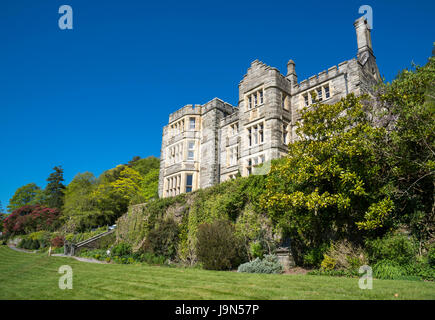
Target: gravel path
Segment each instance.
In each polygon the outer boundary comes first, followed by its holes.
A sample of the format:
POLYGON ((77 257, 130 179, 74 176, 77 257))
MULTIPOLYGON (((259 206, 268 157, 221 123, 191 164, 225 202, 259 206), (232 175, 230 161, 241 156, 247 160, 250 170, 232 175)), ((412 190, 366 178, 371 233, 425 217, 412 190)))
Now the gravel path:
POLYGON ((107 262, 98 260, 97 259, 89 258, 80 257, 64 255, 65 254, 52 254, 51 256, 67 257, 76 259, 76 260, 84 262, 95 263, 104 264, 108 264, 107 262))
MULTIPOLYGON (((91 258, 87 258, 72 256, 70 256, 62 254, 53 254, 50 256, 66 257, 73 258, 79 261, 91 263, 108 264, 108 263, 104 261, 100 261, 96 259, 91 258)), ((36 250, 34 251, 18 248, 14 246, 9 244, 8 247, 13 250, 21 252, 30 253, 34 253, 38 252, 36 250)))
POLYGON ((18 248, 12 245, 8 244, 8 247, 13 250, 21 252, 30 253, 36 253, 36 251, 33 251, 24 249, 18 248))

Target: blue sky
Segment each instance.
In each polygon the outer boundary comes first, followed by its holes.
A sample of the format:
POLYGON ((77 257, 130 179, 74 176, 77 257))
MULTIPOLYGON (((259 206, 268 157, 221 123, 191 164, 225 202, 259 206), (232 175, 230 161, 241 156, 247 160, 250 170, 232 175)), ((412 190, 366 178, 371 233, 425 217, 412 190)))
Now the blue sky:
POLYGON ((373 10, 373 47, 381 73, 390 82, 400 69, 411 67, 412 62, 425 64, 432 51, 432 44, 435 40, 435 1, 276 1, 225 1, 131 1, 49 0, 45 1, 1 0, 0 6, 0 199, 4 208, 18 187, 31 182, 43 187, 54 166, 63 165, 67 184, 79 172, 91 171, 96 175, 119 164, 128 162, 133 156, 159 156, 162 126, 167 123, 169 114, 186 104, 203 104, 216 96, 236 106, 238 95, 238 84, 252 61, 258 59, 285 72, 288 59, 294 59, 298 76, 301 80, 355 56, 357 47, 353 21, 360 16, 357 9, 362 5, 370 5, 373 10), (59 6, 69 4, 73 10, 73 30, 59 30, 59 6))

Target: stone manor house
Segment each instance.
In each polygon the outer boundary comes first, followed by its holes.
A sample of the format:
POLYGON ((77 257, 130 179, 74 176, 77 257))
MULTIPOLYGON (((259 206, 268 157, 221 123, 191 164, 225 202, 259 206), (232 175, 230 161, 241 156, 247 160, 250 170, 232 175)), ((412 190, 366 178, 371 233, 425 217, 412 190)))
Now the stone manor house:
POLYGON ((287 75, 282 75, 280 71, 257 60, 253 61, 250 67, 239 84, 239 99, 237 107, 216 98, 202 105, 187 105, 169 115, 169 123, 163 128, 160 164, 159 197, 173 196, 211 186, 235 177, 239 173, 243 176, 249 176, 253 171, 254 166, 287 154, 287 145, 295 139, 295 131, 300 109, 313 103, 314 91, 317 100, 327 103, 335 103, 350 93, 360 94, 369 93, 373 87, 381 78, 373 52, 370 31, 367 21, 362 17, 354 22, 357 38, 357 57, 343 62, 302 81, 298 81, 294 63, 291 59, 287 65, 287 75))

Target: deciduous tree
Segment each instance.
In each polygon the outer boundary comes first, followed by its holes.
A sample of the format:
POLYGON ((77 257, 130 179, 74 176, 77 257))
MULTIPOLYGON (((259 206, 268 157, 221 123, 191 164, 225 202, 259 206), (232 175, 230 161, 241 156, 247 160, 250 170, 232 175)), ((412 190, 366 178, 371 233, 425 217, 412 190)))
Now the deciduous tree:
POLYGON ((28 205, 32 205, 40 203, 42 198, 42 194, 41 196, 42 190, 34 183, 29 183, 17 189, 13 197, 9 201, 9 205, 7 206, 9 213, 23 206, 28 205))

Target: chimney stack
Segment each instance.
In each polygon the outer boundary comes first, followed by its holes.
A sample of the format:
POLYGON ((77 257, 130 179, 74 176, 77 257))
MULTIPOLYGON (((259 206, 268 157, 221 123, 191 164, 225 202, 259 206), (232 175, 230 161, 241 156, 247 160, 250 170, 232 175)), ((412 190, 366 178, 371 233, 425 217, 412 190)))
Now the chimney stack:
POLYGON ((292 85, 293 86, 297 84, 297 75, 295 69, 295 63, 293 60, 289 60, 287 64, 287 73, 286 78, 291 81, 292 85))
POLYGON ((372 55, 373 53, 372 44, 370 31, 367 19, 364 16, 359 18, 354 22, 354 26, 356 31, 357 39, 358 51, 358 55, 365 51, 369 51, 372 55))

